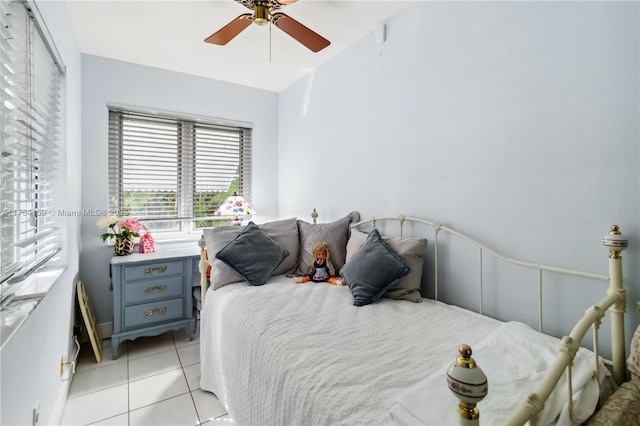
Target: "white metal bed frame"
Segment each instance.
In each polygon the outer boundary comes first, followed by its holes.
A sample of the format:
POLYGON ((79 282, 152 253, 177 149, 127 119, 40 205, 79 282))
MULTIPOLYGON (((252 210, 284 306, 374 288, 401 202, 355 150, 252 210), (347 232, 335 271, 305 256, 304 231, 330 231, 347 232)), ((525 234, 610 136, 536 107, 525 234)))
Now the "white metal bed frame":
MULTIPOLYGON (((406 221, 424 224, 432 227, 434 234, 434 263, 435 299, 438 300, 438 233, 444 231, 461 239, 478 248, 480 259, 480 315, 482 312, 483 270, 483 255, 487 253, 496 258, 508 263, 538 270, 539 328, 542 332, 542 270, 556 273, 605 281, 609 282, 606 297, 597 304, 588 308, 583 316, 575 325, 569 335, 563 337, 555 360, 545 377, 533 392, 513 410, 505 424, 510 425, 523 425, 528 421, 534 426, 546 400, 550 395, 565 371, 567 371, 569 413, 572 422, 574 418, 573 410, 571 366, 583 339, 589 328, 593 328, 593 351, 596 355, 594 368, 597 375, 599 367, 598 329, 607 310, 611 310, 611 338, 612 360, 604 360, 612 366, 614 380, 619 385, 624 381, 626 376, 625 353, 624 315, 626 310, 626 292, 623 286, 621 253, 628 245, 628 240, 622 236, 617 225, 612 225, 608 234, 603 237, 602 243, 609 251, 609 275, 603 275, 522 261, 505 256, 461 233, 436 221, 400 215, 396 216, 375 217, 351 225, 352 229, 368 223, 375 229, 377 222, 393 220, 399 222, 401 238, 403 234, 403 226, 406 221)), ((202 305, 208 288, 207 271, 209 265, 206 256, 206 247, 203 235, 199 242, 201 256, 199 264, 202 305)), ((461 425, 479 425, 479 415, 475 405, 461 401, 458 410, 461 425)), ((312 217, 315 224, 317 213, 312 217)))

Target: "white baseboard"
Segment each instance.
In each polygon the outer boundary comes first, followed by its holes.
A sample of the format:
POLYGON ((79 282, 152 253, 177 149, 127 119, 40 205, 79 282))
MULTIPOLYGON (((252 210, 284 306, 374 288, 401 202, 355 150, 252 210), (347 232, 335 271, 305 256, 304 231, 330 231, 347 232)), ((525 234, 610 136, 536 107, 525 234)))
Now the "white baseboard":
POLYGON ((69 378, 64 380, 63 381, 63 385, 61 388, 47 423, 42 423, 42 421, 38 422, 41 424, 54 425, 60 424, 64 410, 68 395, 70 389, 71 383, 72 374, 69 374, 69 378))
MULTIPOLYGON (((109 339, 113 332, 113 322, 107 322, 101 323, 96 325, 102 339, 109 339)), ((86 329, 83 329, 80 335, 78 336, 80 343, 85 344, 90 342, 90 340, 86 329)))
POLYGON ((97 327, 100 333, 100 335, 102 339, 106 339, 110 338, 113 332, 113 323, 111 322, 107 322, 98 324, 97 323, 97 327))

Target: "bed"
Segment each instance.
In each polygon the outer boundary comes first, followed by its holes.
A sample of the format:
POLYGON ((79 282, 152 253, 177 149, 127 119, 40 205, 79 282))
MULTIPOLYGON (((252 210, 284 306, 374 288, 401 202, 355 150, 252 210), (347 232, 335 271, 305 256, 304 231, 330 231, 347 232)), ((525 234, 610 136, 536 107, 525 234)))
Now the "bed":
POLYGON ((610 251, 608 276, 529 263, 507 257, 438 222, 405 216, 372 218, 361 222, 356 211, 339 220, 324 224, 310 223, 293 218, 260 225, 207 229, 201 241, 202 259, 200 263, 203 304, 200 327, 201 389, 215 393, 238 425, 293 425, 456 424, 460 421, 476 424, 479 408, 482 424, 566 424, 586 422, 603 400, 603 389, 611 389, 610 382, 622 383, 626 379, 624 329, 625 294, 622 285, 621 252, 628 243, 615 226, 602 242, 610 251), (610 282, 606 296, 588 310, 566 337, 560 340, 544 334, 518 321, 499 321, 482 314, 482 285, 487 286, 482 256, 538 271, 545 271, 610 282), (438 287, 444 285, 450 263, 441 261, 448 254, 437 242, 443 232, 477 248, 480 254, 480 306, 477 312, 438 301, 438 287), (469 345, 478 364, 488 379, 488 395, 478 404, 460 401, 447 388, 447 376, 462 343, 469 345), (317 240, 328 241, 333 264, 349 285, 340 286, 323 283, 294 284, 292 275, 304 275, 312 256, 311 248, 317 240), (598 352, 597 333, 601 318, 610 307, 612 332, 611 361, 604 360, 598 352), (433 234, 404 236, 407 223, 425 225, 433 234), (592 351, 578 347, 592 323, 596 340, 592 351), (398 222, 400 231, 389 236, 379 233, 382 221, 398 222), (424 274, 431 273, 434 299, 423 297, 424 274), (210 280, 205 279, 210 266, 210 280))

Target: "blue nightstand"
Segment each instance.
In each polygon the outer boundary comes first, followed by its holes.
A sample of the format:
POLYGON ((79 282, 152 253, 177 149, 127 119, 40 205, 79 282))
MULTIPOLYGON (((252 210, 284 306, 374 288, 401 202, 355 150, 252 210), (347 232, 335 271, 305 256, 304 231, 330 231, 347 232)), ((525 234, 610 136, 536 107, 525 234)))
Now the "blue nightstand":
POLYGON ((114 301, 114 312, 112 342, 113 360, 119 356, 119 344, 125 340, 132 340, 142 336, 155 336, 170 330, 188 329, 192 339, 195 333, 196 323, 193 306, 193 290, 194 276, 198 274, 197 269, 200 254, 198 249, 186 249, 113 257, 110 261, 114 301))

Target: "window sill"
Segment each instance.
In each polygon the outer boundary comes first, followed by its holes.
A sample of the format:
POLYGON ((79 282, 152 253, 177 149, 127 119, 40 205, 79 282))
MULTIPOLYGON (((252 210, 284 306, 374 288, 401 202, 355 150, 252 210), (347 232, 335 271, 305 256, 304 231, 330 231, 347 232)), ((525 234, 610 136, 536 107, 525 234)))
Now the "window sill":
POLYGON ((151 234, 154 239, 156 244, 168 244, 166 245, 175 244, 185 244, 193 243, 197 245, 197 242, 202 234, 202 231, 195 231, 190 233, 157 233, 151 232, 151 234))
POLYGON ((62 274, 67 267, 45 267, 33 273, 23 282, 11 285, 10 289, 13 293, 13 300, 3 307, 0 313, 0 349, 6 344, 25 321, 38 304, 62 274))
MULTIPOLYGON (((150 233, 153 238, 156 245, 161 244, 172 244, 191 243, 195 242, 196 244, 202 233, 201 231, 195 231, 190 233, 170 232, 164 232, 150 231, 150 233)), ((116 239, 114 238, 104 241, 104 244, 111 246, 115 246, 116 239)), ((136 246, 138 246, 140 241, 140 237, 133 237, 136 246)))

